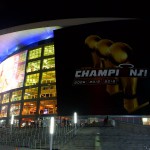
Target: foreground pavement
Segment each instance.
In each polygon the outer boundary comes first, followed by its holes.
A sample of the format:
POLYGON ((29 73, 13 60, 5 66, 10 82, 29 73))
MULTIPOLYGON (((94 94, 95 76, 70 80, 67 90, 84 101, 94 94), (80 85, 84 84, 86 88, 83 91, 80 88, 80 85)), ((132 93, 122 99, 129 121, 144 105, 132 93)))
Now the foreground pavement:
POLYGON ((102 150, 150 150, 150 135, 138 134, 130 132, 128 132, 125 130, 117 128, 107 127, 109 128, 105 128, 101 129, 100 138, 101 136, 101 144, 102 150))
MULTIPOLYGON (((117 127, 85 127, 78 130, 76 136, 72 139, 64 144, 65 145, 61 145, 58 147, 53 147, 53 149, 58 150, 150 150, 150 135, 148 134, 138 133, 134 132, 130 132, 123 128, 120 128, 116 126, 117 127)), ((0 145, 0 150, 44 150, 42 149, 32 149, 24 147, 18 147, 20 148, 7 146, 0 145)), ((45 150, 49 150, 49 148, 45 149, 45 150)))
POLYGON ((24 147, 15 147, 3 145, 0 145, 0 150, 42 150, 40 149, 32 149, 24 147))

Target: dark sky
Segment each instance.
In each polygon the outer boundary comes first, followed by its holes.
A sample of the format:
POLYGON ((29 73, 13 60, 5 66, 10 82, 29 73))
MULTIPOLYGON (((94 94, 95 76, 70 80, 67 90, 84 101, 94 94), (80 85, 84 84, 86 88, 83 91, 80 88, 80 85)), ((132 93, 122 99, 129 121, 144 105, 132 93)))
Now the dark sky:
POLYGON ((131 18, 137 17, 148 18, 149 16, 149 9, 148 7, 149 5, 140 1, 133 2, 124 1, 109 0, 78 1, 71 1, 69 2, 61 0, 41 0, 43 1, 33 0, 29 1, 17 0, 10 1, 6 0, 1 0, 0 5, 0 29, 23 24, 28 23, 32 23, 42 21, 54 20, 63 19, 73 18, 92 17, 133 17, 131 18))

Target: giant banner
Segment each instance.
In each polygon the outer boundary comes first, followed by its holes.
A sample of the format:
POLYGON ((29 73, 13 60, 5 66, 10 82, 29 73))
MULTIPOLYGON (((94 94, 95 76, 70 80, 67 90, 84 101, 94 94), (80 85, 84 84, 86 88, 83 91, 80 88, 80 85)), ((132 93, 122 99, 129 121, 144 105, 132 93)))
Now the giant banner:
POLYGON ((3 92, 13 89, 22 87, 23 85, 25 71, 25 67, 26 61, 27 50, 22 52, 21 52, 10 57, 3 61, 0 65, 0 93, 3 92))
POLYGON ((86 24, 63 28, 55 31, 54 33, 56 72, 57 89, 58 109, 58 115, 71 115, 75 111, 82 115, 150 115, 150 109, 149 105, 150 97, 149 91, 150 87, 149 68, 150 64, 149 57, 149 37, 150 33, 149 24, 147 21, 138 19, 131 19, 127 20, 106 21, 86 24))

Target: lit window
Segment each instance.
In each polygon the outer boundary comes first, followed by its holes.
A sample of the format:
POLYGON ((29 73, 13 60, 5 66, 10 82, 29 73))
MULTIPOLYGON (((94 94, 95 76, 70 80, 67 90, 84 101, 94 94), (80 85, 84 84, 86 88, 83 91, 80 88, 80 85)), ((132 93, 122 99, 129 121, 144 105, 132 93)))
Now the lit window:
POLYGON ((9 99, 10 93, 7 93, 3 95, 3 97, 2 104, 10 102, 9 101, 9 99))
POLYGON ((35 121, 34 120, 36 119, 30 118, 22 118, 21 125, 21 127, 31 126, 35 127, 35 121))
POLYGON ((12 92, 11 102, 12 101, 17 101, 21 100, 22 94, 22 90, 20 90, 12 92))
POLYGON ((55 58, 54 57, 52 58, 48 58, 43 60, 43 62, 42 69, 48 69, 55 68, 55 58))
POLYGON ((26 79, 25 86, 35 85, 39 83, 39 73, 36 74, 28 75, 27 74, 26 79))
POLYGON ((1 117, 7 117, 8 106, 6 105, 5 105, 1 107, 1 117))
POLYGON ((51 85, 49 86, 43 86, 42 85, 40 94, 41 98, 54 97, 56 97, 56 85, 51 85))
POLYGON ((25 99, 34 99, 38 97, 38 87, 34 88, 25 89, 24 98, 25 99))
POLYGON ((28 63, 26 72, 28 73, 29 72, 39 71, 40 69, 40 62, 42 61, 38 60, 36 61, 30 62, 28 63))
POLYGON ((18 116, 20 113, 20 103, 14 103, 16 104, 11 104, 10 109, 10 116, 15 115, 13 116, 18 116))
POLYGON ((37 102, 33 101, 35 102, 25 102, 23 106, 22 115, 35 115, 36 113, 37 106, 37 102))
POLYGON ((51 83, 55 83, 56 82, 55 71, 46 71, 48 72, 43 72, 42 74, 42 78, 41 83, 44 84, 51 83))
POLYGON ((57 112, 57 108, 56 104, 57 106, 57 101, 55 100, 46 100, 44 101, 40 101, 39 115, 40 114, 56 114, 57 112))
POLYGON ((54 55, 54 45, 53 44, 51 45, 45 46, 44 49, 44 56, 54 55))
POLYGON ((43 49, 39 48, 36 48, 38 49, 31 50, 30 49, 28 58, 29 60, 34 59, 41 57, 41 50, 43 49))

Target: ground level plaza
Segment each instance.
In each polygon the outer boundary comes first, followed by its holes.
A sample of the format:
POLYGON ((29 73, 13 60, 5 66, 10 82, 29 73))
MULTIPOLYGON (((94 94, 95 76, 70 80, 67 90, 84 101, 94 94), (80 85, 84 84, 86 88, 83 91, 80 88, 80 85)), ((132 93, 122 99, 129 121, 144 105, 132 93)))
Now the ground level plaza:
MULTIPOLYGON (((62 127, 57 125, 54 132, 52 145, 53 149, 62 150, 81 150, 85 149, 94 150, 106 150, 110 149, 115 150, 145 150, 150 148, 150 143, 149 145, 150 137, 150 126, 135 123, 128 123, 123 121, 113 120, 116 123, 112 124, 112 119, 109 119, 107 124, 104 126, 103 122, 94 122, 90 124, 84 124, 81 126, 77 126, 77 128, 73 125, 67 125, 62 127)), ((48 127, 41 127, 35 128, 15 128, 14 129, 8 128, 1 128, 0 132, 1 136, 0 141, 0 149, 15 150, 27 150, 46 149, 44 150, 50 149, 50 136, 48 127)))

